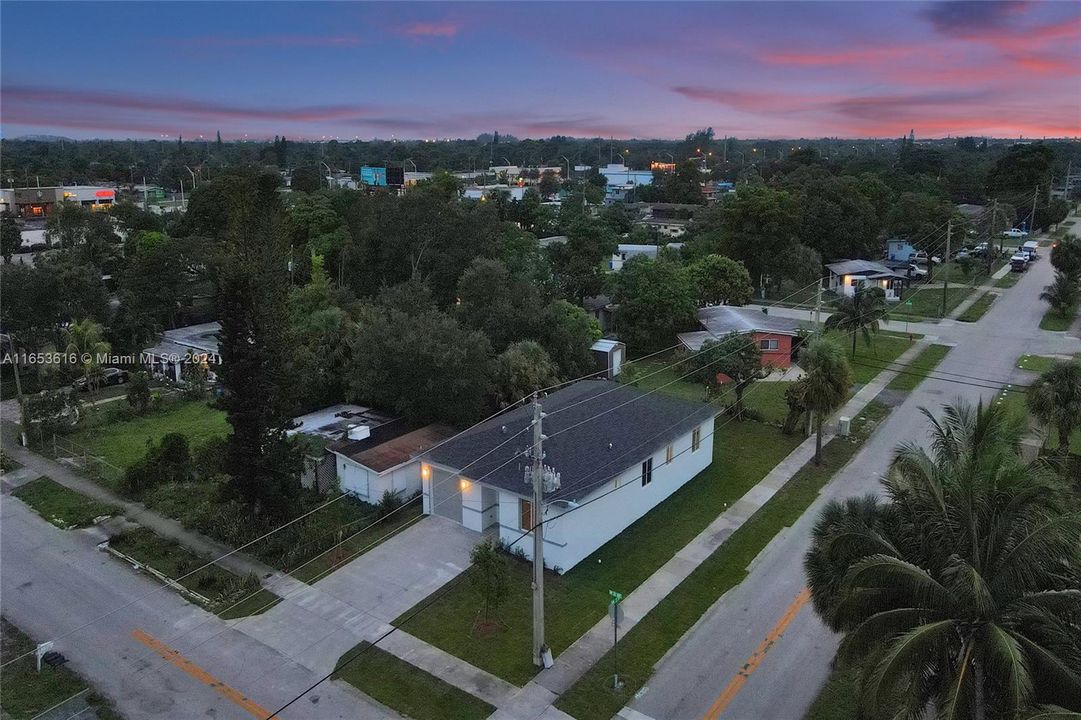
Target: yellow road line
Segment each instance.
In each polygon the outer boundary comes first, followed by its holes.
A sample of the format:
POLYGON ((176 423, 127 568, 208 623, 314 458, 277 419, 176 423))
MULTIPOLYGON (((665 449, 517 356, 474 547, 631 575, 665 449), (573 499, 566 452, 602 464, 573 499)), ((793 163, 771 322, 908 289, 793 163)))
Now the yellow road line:
POLYGON ((746 683, 749 678, 762 663, 766 655, 781 637, 787 628, 810 598, 810 589, 805 587, 790 605, 777 623, 769 632, 766 637, 713 703, 702 720, 717 720, 731 702, 746 683))
POLYGON ((259 705, 242 693, 232 688, 208 673, 197 665, 183 656, 180 652, 172 648, 140 629, 136 629, 131 633, 134 638, 192 677, 210 687, 216 692, 240 707, 252 715, 262 720, 270 716, 270 712, 259 705))

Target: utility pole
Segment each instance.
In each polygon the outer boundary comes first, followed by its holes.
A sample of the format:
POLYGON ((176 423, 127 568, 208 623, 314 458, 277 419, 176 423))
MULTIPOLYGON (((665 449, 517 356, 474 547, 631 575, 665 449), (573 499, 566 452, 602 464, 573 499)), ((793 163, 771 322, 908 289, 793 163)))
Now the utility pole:
MULTIPOLYGON (((952 219, 948 221, 946 241, 946 252, 944 264, 942 306, 941 315, 942 319, 946 317, 946 313, 948 290, 949 270, 949 266, 951 250, 952 224, 952 219)), ((933 258, 928 258, 929 264, 933 264, 933 258)))
POLYGON ((536 391, 533 395, 533 439, 531 475, 533 494, 532 531, 533 535, 533 661, 536 666, 543 667, 544 663, 543 655, 545 648, 544 625, 543 528, 543 503, 544 481, 542 420, 544 416, 536 391))
MULTIPOLYGON (((997 208, 998 201, 996 197, 993 201, 989 237, 989 245, 996 232, 997 208)), ((1002 254, 1004 249, 1004 237, 1000 232, 998 235, 1000 239, 999 248, 1000 255, 1002 254)))
POLYGON ((1035 217, 1039 188, 1038 183, 1034 191, 1033 204, 1030 222, 1028 230, 1029 230, 1030 235, 1035 235, 1035 217))
POLYGON ((816 331, 821 331, 821 315, 822 293, 823 291, 821 278, 817 286, 814 312, 814 323, 816 331))
POLYGON ((147 190, 145 174, 142 179, 143 181, 143 195, 144 203, 143 207, 144 211, 149 211, 148 204, 147 190))

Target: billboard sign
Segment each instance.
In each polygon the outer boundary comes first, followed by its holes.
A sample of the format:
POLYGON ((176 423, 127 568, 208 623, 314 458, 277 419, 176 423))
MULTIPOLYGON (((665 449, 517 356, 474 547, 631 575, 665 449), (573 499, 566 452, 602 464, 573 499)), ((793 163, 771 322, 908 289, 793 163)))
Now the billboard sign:
POLYGON ((363 184, 371 186, 387 186, 387 169, 382 167, 363 166, 360 170, 360 179, 363 184))

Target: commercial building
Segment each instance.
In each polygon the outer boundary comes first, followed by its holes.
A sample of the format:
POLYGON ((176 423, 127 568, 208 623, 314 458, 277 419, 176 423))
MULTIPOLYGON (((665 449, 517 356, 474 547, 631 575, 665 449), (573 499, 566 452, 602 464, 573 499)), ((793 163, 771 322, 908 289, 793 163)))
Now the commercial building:
POLYGON ((4 191, 3 204, 8 205, 7 210, 13 212, 20 217, 45 217, 53 211, 58 203, 65 202, 76 203, 95 211, 107 210, 115 203, 117 189, 100 186, 56 186, 52 187, 17 188, 4 191))

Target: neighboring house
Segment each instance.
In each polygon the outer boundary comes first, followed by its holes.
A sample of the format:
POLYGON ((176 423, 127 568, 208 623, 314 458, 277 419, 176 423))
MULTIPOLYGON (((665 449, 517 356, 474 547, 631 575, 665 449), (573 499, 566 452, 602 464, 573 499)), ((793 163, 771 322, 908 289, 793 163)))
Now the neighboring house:
POLYGON ((852 297, 858 289, 869 287, 880 287, 885 293, 886 300, 893 302, 900 300, 903 289, 909 286, 910 281, 905 273, 895 271, 881 263, 864 260, 844 260, 826 265, 829 275, 827 287, 839 295, 852 297))
POLYGON ((218 335, 221 329, 220 323, 215 321, 163 331, 161 339, 157 345, 142 351, 141 360, 153 377, 177 382, 181 380, 183 367, 188 361, 189 354, 211 370, 221 362, 218 335))
POLYGON ((453 431, 445 426, 435 425, 420 426, 367 409, 348 417, 349 427, 340 439, 326 448, 336 456, 336 468, 340 489, 370 503, 378 503, 387 491, 406 499, 421 490, 421 465, 418 456, 453 435, 453 431))
POLYGON ((608 295, 598 295, 585 298, 583 304, 584 309, 597 320, 602 333, 607 333, 614 327, 614 312, 617 307, 608 295))
POLYGON ((698 319, 705 331, 681 333, 677 336, 684 347, 693 352, 700 350, 707 340, 718 340, 733 332, 751 333, 761 352, 761 365, 785 370, 790 367, 800 346, 804 323, 795 319, 771 315, 762 312, 762 308, 721 305, 706 307, 699 310, 698 319))
POLYGON ((475 531, 497 533, 502 541, 532 558, 531 527, 544 521, 544 565, 564 573, 625 529, 711 464, 713 453, 714 408, 709 404, 692 402, 660 393, 648 393, 608 380, 584 380, 555 392, 543 399, 544 463, 560 474, 558 486, 545 494, 543 508, 533 508, 532 486, 525 481, 525 469, 531 463, 526 454, 532 444, 532 407, 527 404, 475 427, 426 454, 422 470, 424 512, 450 518, 475 531))
POLYGON ((307 461, 301 479, 302 487, 315 487, 324 492, 333 487, 337 478, 336 457, 326 446, 338 441, 369 412, 369 408, 348 404, 337 404, 294 418, 286 434, 290 436, 301 436, 305 441, 303 445, 307 461))
POLYGON ((669 248, 675 250, 681 249, 685 243, 668 243, 663 246, 659 245, 637 244, 619 244, 617 250, 616 254, 613 254, 609 262, 609 270, 614 272, 621 270, 625 262, 634 257, 643 256, 656 260, 659 255, 662 248, 669 248))
POLYGON ((621 164, 610 163, 606 166, 599 168, 599 172, 606 178, 606 202, 623 201, 629 192, 639 186, 652 184, 654 174, 649 170, 632 170, 621 164))

